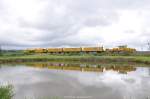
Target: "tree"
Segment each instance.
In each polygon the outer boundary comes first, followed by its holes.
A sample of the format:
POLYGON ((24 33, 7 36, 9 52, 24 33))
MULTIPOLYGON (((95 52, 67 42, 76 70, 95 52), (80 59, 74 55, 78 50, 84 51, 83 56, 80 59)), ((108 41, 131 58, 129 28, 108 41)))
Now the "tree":
POLYGON ((147 42, 148 49, 150 52, 150 41, 147 42))
POLYGON ((0 44, 0 55, 2 55, 2 48, 0 44))

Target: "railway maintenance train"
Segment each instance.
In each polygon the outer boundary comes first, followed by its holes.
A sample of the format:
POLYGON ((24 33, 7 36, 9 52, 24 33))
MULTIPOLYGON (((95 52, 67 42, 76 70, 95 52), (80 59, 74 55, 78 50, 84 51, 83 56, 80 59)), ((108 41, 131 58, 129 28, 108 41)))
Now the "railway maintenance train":
POLYGON ((119 46, 116 48, 108 49, 104 50, 107 52, 114 53, 132 53, 136 52, 136 49, 134 48, 128 48, 127 45, 122 45, 124 46, 119 46))
POLYGON ((127 46, 118 46, 120 47, 109 49, 105 49, 102 47, 87 47, 73 48, 42 48, 28 49, 25 50, 26 53, 47 53, 54 54, 69 53, 100 53, 104 52, 113 53, 122 53, 126 52, 128 53, 132 53, 136 52, 136 49, 132 48, 128 48, 127 46))

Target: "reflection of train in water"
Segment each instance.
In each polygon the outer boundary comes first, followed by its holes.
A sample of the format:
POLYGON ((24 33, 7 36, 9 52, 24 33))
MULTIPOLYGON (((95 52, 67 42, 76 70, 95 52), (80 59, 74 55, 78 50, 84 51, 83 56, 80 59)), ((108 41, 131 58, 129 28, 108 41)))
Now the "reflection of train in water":
POLYGON ((87 47, 73 48, 42 48, 28 49, 24 51, 27 53, 49 53, 53 54, 60 53, 87 53, 94 52, 98 53, 105 52, 112 52, 110 53, 119 52, 117 53, 125 52, 132 53, 136 51, 137 50, 133 48, 129 48, 125 45, 126 46, 119 46, 118 48, 106 49, 102 48, 104 47, 87 47))
POLYGON ((87 72, 85 71, 94 72, 102 72, 110 70, 112 70, 120 73, 127 74, 129 72, 134 71, 137 69, 133 66, 107 66, 95 65, 79 64, 71 64, 55 63, 31 63, 27 65, 38 68, 46 68, 50 69, 63 70, 72 70, 79 71, 83 71, 87 72))

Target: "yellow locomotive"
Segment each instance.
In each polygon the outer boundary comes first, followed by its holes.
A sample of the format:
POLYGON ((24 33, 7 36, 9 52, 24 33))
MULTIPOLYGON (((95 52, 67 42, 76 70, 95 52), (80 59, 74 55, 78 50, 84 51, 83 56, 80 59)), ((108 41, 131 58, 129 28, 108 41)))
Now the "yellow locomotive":
POLYGON ((124 46, 118 46, 117 48, 107 49, 106 48, 106 52, 110 52, 113 53, 115 52, 120 53, 132 53, 136 52, 136 49, 134 48, 128 48, 127 45, 122 45, 124 46))

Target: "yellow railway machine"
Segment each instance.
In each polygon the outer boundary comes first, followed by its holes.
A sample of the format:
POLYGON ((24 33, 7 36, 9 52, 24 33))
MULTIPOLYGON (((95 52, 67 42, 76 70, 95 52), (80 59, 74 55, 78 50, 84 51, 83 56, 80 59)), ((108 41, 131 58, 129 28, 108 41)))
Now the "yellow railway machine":
POLYGON ((46 53, 48 51, 46 49, 42 48, 36 48, 35 51, 35 53, 46 53))
POLYGON ((121 52, 132 53, 136 52, 136 49, 132 48, 128 48, 125 44, 124 46, 118 46, 118 48, 107 49, 104 51, 109 52, 113 52, 111 53, 115 52, 119 52, 117 53, 121 52))
POLYGON ((63 52, 81 52, 82 50, 82 48, 63 48, 63 52))
POLYGON ((63 52, 63 48, 47 48, 47 52, 50 53, 59 53, 63 52))
POLYGON ((85 52, 103 52, 103 50, 104 52, 103 47, 86 47, 82 48, 82 51, 85 52))

